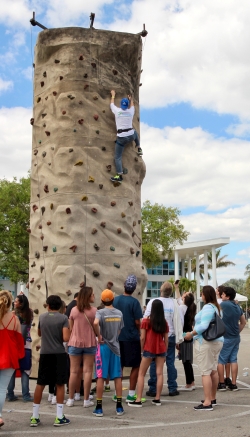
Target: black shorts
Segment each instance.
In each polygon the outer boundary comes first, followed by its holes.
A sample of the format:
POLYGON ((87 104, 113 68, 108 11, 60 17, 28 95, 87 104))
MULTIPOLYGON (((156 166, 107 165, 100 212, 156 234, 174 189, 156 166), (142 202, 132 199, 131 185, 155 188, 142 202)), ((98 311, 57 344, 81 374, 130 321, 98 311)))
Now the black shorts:
POLYGON ((122 369, 124 367, 131 367, 135 368, 140 366, 141 360, 141 349, 140 340, 136 341, 119 341, 120 347, 121 365, 122 369))
POLYGON ((67 384, 68 380, 67 361, 67 356, 66 352, 61 354, 41 354, 39 364, 37 384, 45 386, 46 385, 53 384, 62 385, 67 384))

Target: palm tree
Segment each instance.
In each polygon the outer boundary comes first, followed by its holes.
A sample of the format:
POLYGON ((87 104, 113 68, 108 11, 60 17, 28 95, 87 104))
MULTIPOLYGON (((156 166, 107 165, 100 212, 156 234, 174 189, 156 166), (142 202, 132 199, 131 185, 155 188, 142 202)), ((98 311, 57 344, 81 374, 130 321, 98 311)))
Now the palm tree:
POLYGON ((244 275, 249 276, 250 276, 250 264, 249 264, 245 267, 245 271, 244 275))
MULTIPOLYGON (((235 263, 231 261, 226 261, 225 258, 229 255, 225 255, 221 257, 220 258, 221 249, 217 249, 216 252, 216 268, 224 268, 229 266, 230 265, 235 266, 235 263)), ((208 252, 208 268, 211 269, 212 269, 212 252, 208 252)))
POLYGON ((179 283, 179 287, 181 292, 190 292, 188 291, 195 292, 196 290, 196 280, 190 280, 186 278, 181 278, 179 283))
MULTIPOLYGON (((196 258, 192 258, 191 261, 191 271, 194 275, 194 280, 196 277, 196 258)), ((200 279, 203 280, 204 278, 204 264, 200 262, 199 267, 200 279)), ((188 269, 188 264, 189 263, 185 262, 185 275, 187 275, 188 269)), ((211 277, 211 276, 208 272, 208 278, 210 281, 211 277)), ((202 259, 204 258, 200 257, 200 261, 202 261, 202 259)))

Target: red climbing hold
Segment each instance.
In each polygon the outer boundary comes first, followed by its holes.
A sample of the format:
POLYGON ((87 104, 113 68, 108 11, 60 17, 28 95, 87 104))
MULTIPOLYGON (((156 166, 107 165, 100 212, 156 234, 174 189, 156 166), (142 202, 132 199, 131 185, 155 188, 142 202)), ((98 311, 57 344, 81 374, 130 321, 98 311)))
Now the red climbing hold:
POLYGON ((114 285, 112 281, 109 281, 107 284, 107 289, 111 289, 113 285, 114 285))
POLYGON ((40 229, 42 229, 42 225, 41 224, 37 227, 40 229))
POLYGON ((83 60, 84 59, 82 54, 81 56, 80 54, 79 59, 79 60, 83 60))
POLYGON ((93 213, 97 213, 97 209, 96 208, 92 208, 91 210, 93 213))
POLYGON ((69 249, 73 251, 74 253, 76 251, 77 245, 74 245, 69 248, 69 249))
POLYGON ((77 121, 79 122, 78 123, 81 125, 82 125, 84 121, 85 120, 81 119, 77 121))
POLYGON ((41 241, 42 240, 44 239, 44 235, 42 234, 40 237, 41 241))
POLYGON ((49 136, 50 136, 50 132, 49 131, 45 131, 46 135, 49 136))
POLYGON ((104 229, 106 226, 106 222, 101 222, 100 226, 101 225, 104 229))
POLYGON ((45 193, 49 193, 48 185, 46 185, 48 184, 44 185, 44 191, 45 193))
POLYGON ((119 234, 122 232, 121 228, 118 228, 117 231, 118 235, 119 234))
POLYGON ((28 227, 26 231, 29 233, 31 233, 31 229, 29 228, 28 227))
POLYGON ((48 221, 47 224, 49 227, 51 225, 51 221, 48 221))
POLYGON ((33 277, 30 281, 30 283, 33 283, 34 282, 34 278, 33 277))
POLYGON ((111 165, 107 165, 106 167, 109 173, 111 171, 112 167, 111 165))
POLYGON ((35 157, 38 153, 38 150, 36 148, 34 151, 34 152, 35 157))
POLYGON ((93 228, 91 233, 94 234, 96 234, 98 232, 96 228, 93 228))
POLYGON ((42 88, 44 85, 44 81, 41 81, 40 84, 42 88))
POLYGON ((118 73, 118 71, 114 69, 112 71, 114 75, 117 75, 118 73))
POLYGON ((64 111, 63 109, 62 114, 65 115, 66 113, 65 109, 64 111))
POLYGON ((33 205, 32 208, 34 212, 38 209, 38 206, 37 205, 33 205))
POLYGON ((86 89, 90 86, 87 84, 86 84, 84 85, 84 89, 86 89))
POLYGON ((94 62, 92 62, 91 65, 93 68, 96 68, 96 63, 94 62))
POLYGON ((57 92, 55 91, 53 91, 53 95, 56 96, 57 94, 57 92))
POLYGON ((66 209, 66 213, 69 214, 71 213, 71 210, 68 206, 66 209))
POLYGON ((130 253, 133 254, 135 253, 135 250, 132 248, 130 248, 130 253))
POLYGON ((111 205, 113 208, 116 204, 116 202, 115 201, 111 201, 111 205))
POLYGON ((99 117, 98 114, 94 114, 93 117, 96 121, 97 121, 99 117))
POLYGON ((33 125, 34 123, 34 118, 31 118, 30 120, 30 124, 33 125))

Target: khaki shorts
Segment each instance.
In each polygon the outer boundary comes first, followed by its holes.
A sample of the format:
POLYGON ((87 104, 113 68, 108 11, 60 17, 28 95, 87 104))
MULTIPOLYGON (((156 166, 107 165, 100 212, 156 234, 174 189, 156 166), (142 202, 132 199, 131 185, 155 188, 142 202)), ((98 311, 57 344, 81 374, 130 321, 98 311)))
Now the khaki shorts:
POLYGON ((210 375, 212 372, 217 370, 218 360, 219 355, 221 350, 223 346, 223 342, 219 341, 211 341, 209 342, 203 339, 202 345, 198 340, 195 340, 195 348, 196 356, 198 367, 202 375, 210 375))

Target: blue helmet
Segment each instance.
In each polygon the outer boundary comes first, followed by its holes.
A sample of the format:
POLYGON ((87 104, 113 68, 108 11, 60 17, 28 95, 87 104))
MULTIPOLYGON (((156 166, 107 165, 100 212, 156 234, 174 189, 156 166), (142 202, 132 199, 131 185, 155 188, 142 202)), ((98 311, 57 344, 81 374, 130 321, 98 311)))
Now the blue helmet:
POLYGON ((129 104, 129 100, 127 98, 123 98, 120 103, 121 109, 125 110, 128 109, 129 104))

